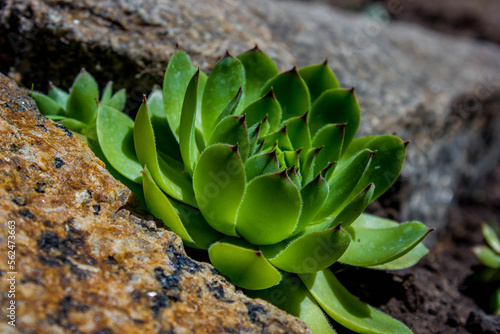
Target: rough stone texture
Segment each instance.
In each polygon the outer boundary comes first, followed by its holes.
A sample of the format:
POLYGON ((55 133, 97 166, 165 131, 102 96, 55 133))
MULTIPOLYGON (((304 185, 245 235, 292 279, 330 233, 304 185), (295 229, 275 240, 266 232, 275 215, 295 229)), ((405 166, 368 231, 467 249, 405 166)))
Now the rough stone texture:
POLYGON ((87 0, 69 1, 29 0, 25 1, 8 1, 0 16, 0 28, 6 48, 2 55, 5 67, 12 66, 12 74, 28 88, 34 82, 41 88, 48 79, 67 87, 83 65, 102 82, 111 78, 120 86, 128 87, 130 95, 129 108, 135 110, 138 95, 161 82, 165 65, 177 42, 192 55, 194 63, 208 70, 226 48, 237 53, 257 43, 278 62, 281 69, 323 61, 326 57, 344 87, 355 85, 363 114, 361 134, 396 133, 411 142, 401 184, 401 219, 420 219, 433 228, 442 226, 455 190, 466 187, 473 188, 496 163, 499 157, 500 120, 497 115, 500 86, 500 47, 491 44, 451 37, 399 22, 389 24, 385 21, 337 11, 330 6, 289 1, 239 0, 175 1, 129 0, 120 2, 87 0))
POLYGON ((112 177, 83 142, 64 127, 49 120, 39 114, 32 100, 24 96, 7 77, 0 74, 0 246, 4 255, 7 249, 8 221, 15 221, 15 267, 8 269, 6 257, 0 261, 0 301, 3 316, 6 305, 11 301, 8 297, 10 272, 17 270, 15 291, 17 321, 15 329, 7 325, 5 315, 0 323, 0 333, 191 333, 220 332, 310 333, 307 327, 301 322, 263 301, 249 299, 224 278, 209 264, 196 262, 186 256, 180 238, 167 230, 156 228, 155 222, 139 218, 131 207, 130 191, 112 177))

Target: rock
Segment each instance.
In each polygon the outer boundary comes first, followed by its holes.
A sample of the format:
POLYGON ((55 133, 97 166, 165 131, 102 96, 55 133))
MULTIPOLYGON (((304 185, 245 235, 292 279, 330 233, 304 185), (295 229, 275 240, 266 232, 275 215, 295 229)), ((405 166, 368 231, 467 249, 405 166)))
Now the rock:
POLYGON ((500 22, 498 18, 500 14, 500 3, 496 0, 483 0, 479 1, 457 0, 443 0, 439 1, 427 0, 420 0, 418 1, 408 0, 318 0, 316 1, 322 1, 341 8, 352 10, 362 10, 369 12, 375 8, 381 8, 376 6, 383 4, 391 16, 395 19, 412 22, 440 31, 456 35, 466 36, 479 39, 488 40, 500 44, 500 22))
POLYGON ((480 309, 476 309, 471 313, 467 323, 467 328, 472 332, 482 333, 487 334, 494 334, 500 332, 500 318, 496 317, 497 318, 489 317, 483 313, 485 312, 480 309))
POLYGON ((180 238, 163 228, 157 228, 154 221, 143 219, 135 206, 129 190, 111 176, 82 140, 64 127, 49 120, 39 114, 33 101, 22 94, 10 79, 0 74, 0 245, 6 257, 0 262, 0 304, 5 307, 15 300, 16 328, 9 326, 4 318, 0 325, 0 333, 166 333, 187 331, 213 332, 311 333, 302 322, 265 302, 248 298, 225 279, 210 264, 197 262, 186 256, 180 238), (6 250, 9 243, 15 252, 15 263, 8 267, 6 250), (10 288, 16 295, 12 298, 7 292, 10 288), (15 283, 8 281, 14 275, 15 283))
POLYGON ((495 165, 499 159, 500 124, 498 109, 500 86, 500 48, 492 44, 447 36, 404 23, 389 23, 389 17, 382 15, 375 19, 338 11, 327 5, 285 1, 240 1, 234 0, 178 1, 129 0, 118 3, 108 0, 48 1, 31 0, 9 2, 0 15, 0 30, 6 50, 0 58, 8 59, 2 70, 11 65, 11 72, 28 88, 33 83, 42 88, 49 79, 67 88, 81 67, 86 67, 101 83, 112 78, 118 86, 128 87, 130 93, 129 110, 136 110, 141 93, 161 83, 165 64, 178 43, 192 56, 193 62, 205 70, 210 69, 226 48, 236 54, 256 43, 276 60, 281 69, 323 61, 326 57, 345 88, 355 85, 363 115, 361 134, 396 133, 405 140, 411 140, 405 167, 397 193, 402 220, 418 219, 433 227, 443 227, 446 221, 446 213, 456 190, 470 191, 495 165))

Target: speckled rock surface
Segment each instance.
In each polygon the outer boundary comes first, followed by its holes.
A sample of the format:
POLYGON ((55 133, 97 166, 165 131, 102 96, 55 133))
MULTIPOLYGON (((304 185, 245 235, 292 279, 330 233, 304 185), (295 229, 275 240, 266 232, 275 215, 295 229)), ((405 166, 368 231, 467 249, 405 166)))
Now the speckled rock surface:
POLYGON ((1 333, 229 333, 253 332, 274 333, 309 333, 306 325, 265 302, 249 299, 230 284, 210 265, 193 261, 185 255, 181 240, 171 232, 157 227, 154 222, 142 219, 133 213, 130 191, 117 181, 106 171, 105 167, 76 135, 39 114, 32 100, 24 96, 10 80, 0 73, 0 246, 5 257, 0 261, 0 304, 2 308, 1 333), (6 254, 9 220, 15 222, 15 263, 13 268, 8 268, 6 254), (15 329, 7 324, 4 311, 10 300, 15 300, 17 320, 15 329), (10 272, 15 272, 15 299, 8 297, 10 272))
POLYGON ((323 61, 326 57, 344 87, 355 86, 363 113, 361 134, 396 133, 406 140, 412 141, 400 186, 401 220, 418 219, 433 227, 439 227, 446 222, 445 216, 456 189, 474 190, 475 185, 495 166, 500 157, 500 120, 499 116, 500 82, 500 47, 492 44, 444 35, 409 24, 371 19, 357 14, 342 12, 323 4, 307 4, 295 1, 235 0, 179 1, 128 0, 119 2, 87 0, 67 1, 33 0, 8 0, 0 17, 0 45, 5 45, 3 70, 10 66, 20 82, 29 88, 33 82, 42 86, 50 79, 66 88, 83 65, 101 82, 112 79, 120 86, 128 87, 130 96, 129 109, 134 111, 142 93, 161 83, 165 65, 177 42, 193 57, 194 63, 205 69, 211 68, 226 48, 236 54, 256 43, 276 60, 281 69, 323 61))

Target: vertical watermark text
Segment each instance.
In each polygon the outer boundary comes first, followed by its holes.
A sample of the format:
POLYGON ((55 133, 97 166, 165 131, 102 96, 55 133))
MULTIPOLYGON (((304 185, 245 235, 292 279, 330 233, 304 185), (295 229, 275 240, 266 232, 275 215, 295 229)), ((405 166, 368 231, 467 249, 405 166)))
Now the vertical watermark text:
POLYGON ((8 303, 6 307, 6 313, 7 321, 8 325, 15 327, 16 325, 16 277, 17 273, 16 264, 16 225, 15 221, 8 221, 7 252, 7 264, 8 270, 6 278, 8 285, 7 297, 8 303))

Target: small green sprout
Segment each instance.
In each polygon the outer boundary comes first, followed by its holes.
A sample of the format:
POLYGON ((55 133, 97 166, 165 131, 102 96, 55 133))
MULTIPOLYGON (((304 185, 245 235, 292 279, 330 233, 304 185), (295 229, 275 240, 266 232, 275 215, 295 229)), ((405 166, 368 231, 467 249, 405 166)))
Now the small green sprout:
MULTIPOLYGON (((32 91, 30 95, 36 102, 40 112, 50 119, 58 122, 75 132, 82 135, 82 137, 97 140, 95 129, 95 124, 97 113, 97 106, 96 102, 99 97, 98 85, 92 75, 82 69, 80 74, 77 76, 69 93, 57 87, 50 81, 48 96, 40 93, 32 91)), ((112 82, 110 81, 105 87, 102 93, 100 103, 111 107, 122 112, 126 102, 126 96, 125 89, 121 89, 112 95, 112 82)))
MULTIPOLYGON (((385 270, 411 267, 429 251, 421 243, 431 230, 419 222, 400 223, 363 213, 367 205, 388 190, 399 175, 403 165, 407 143, 392 135, 384 135, 355 138, 360 121, 360 110, 353 88, 343 90, 326 62, 280 73, 272 60, 257 47, 235 57, 227 53, 216 65, 208 76, 193 66, 186 52, 176 51, 166 69, 162 90, 154 90, 140 107, 134 121, 103 97, 96 105, 97 87, 84 71, 77 78, 66 103, 51 90, 49 97, 34 95, 43 113, 71 118, 96 129, 88 139, 89 145, 114 174, 119 174, 144 201, 149 211, 181 237, 186 246, 207 250, 213 266, 254 297, 261 297, 299 317, 316 333, 334 333, 329 318, 352 330, 365 333, 412 333, 404 324, 359 301, 344 288, 329 268, 336 261, 351 265, 385 270), (71 103, 73 94, 78 96, 79 107, 71 103)), ((82 127, 69 127, 85 135, 89 131, 82 127)))
MULTIPOLYGON (((474 247, 473 251, 476 255, 482 264, 489 267, 476 275, 476 279, 486 283, 500 284, 500 240, 496 232, 493 227, 485 223, 483 223, 481 227, 482 233, 487 244, 487 245, 474 247)), ((497 287, 490 298, 490 306, 493 314, 500 315, 500 287, 497 287)))

